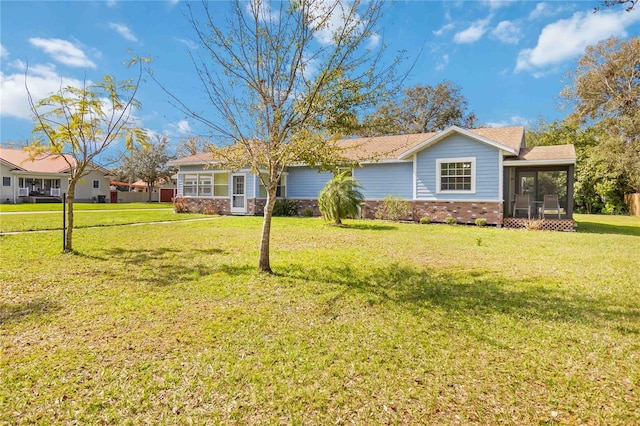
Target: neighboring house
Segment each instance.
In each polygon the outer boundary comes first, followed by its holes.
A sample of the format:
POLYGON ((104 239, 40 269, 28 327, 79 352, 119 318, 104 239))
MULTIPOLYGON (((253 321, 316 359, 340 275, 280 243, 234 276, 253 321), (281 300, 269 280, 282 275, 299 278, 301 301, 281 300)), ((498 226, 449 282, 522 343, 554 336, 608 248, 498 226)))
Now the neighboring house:
MULTIPOLYGON (((526 220, 544 215, 551 229, 573 230, 572 214, 574 170, 576 157, 573 145, 566 145, 526 148, 524 127, 486 128, 467 130, 454 126, 440 132, 339 140, 345 158, 358 161, 359 167, 352 168, 352 174, 362 185, 365 198, 361 211, 362 217, 373 218, 382 201, 387 195, 398 196, 411 203, 411 213, 404 219, 417 221, 424 216, 430 216, 433 221, 443 221, 448 216, 454 216, 459 223, 474 223, 476 218, 484 217, 489 225, 523 227, 526 220), (528 211, 518 211, 520 218, 514 218, 516 194, 524 195, 528 205, 528 211), (553 211, 543 204, 546 195, 556 195, 559 204, 553 211)), ((238 214, 262 214, 267 193, 251 170, 228 171, 216 169, 212 154, 206 153, 175 160, 171 164, 179 168, 177 198, 189 210, 213 209, 223 213, 238 214)), ((310 207, 318 215, 317 202, 318 193, 333 176, 331 172, 321 172, 303 165, 294 165, 287 168, 278 188, 278 197, 298 200, 299 213, 310 207)))
MULTIPOLYGON (((68 192, 70 164, 75 164, 74 159, 66 154, 66 161, 62 154, 40 154, 32 159, 29 152, 21 149, 12 149, 0 148, 0 174, 2 182, 0 189, 0 202, 7 203, 61 202, 63 194, 68 192)), ((85 176, 76 185, 75 202, 88 202, 102 200, 108 201, 110 189, 109 185, 110 181, 109 171, 95 164, 85 176)))
POLYGON ((177 175, 174 175, 167 179, 163 178, 158 179, 154 184, 151 196, 151 200, 149 200, 149 187, 147 183, 141 180, 131 183, 116 181, 110 181, 112 191, 111 198, 111 203, 122 202, 145 202, 149 201, 158 202, 171 202, 175 196, 176 192, 176 183, 177 175))

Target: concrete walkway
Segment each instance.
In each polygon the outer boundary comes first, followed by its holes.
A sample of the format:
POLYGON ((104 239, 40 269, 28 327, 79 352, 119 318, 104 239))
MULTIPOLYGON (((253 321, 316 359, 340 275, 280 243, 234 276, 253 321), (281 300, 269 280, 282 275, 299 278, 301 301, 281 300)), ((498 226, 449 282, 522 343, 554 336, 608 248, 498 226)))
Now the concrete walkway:
MULTIPOLYGON (((215 216, 204 218, 189 219, 170 221, 139 222, 128 224, 113 224, 93 226, 86 227, 74 228, 74 233, 80 230, 115 227, 134 226, 152 225, 169 224, 187 222, 203 221, 221 219, 228 216, 217 215, 219 216, 215 216)), ((0 232, 0 236, 9 235, 13 235, 37 233, 56 232, 61 232, 62 228, 57 229, 37 230, 18 231, 0 232)))
MULTIPOLYGON (((101 209, 97 210, 81 209, 74 209, 74 213, 97 212, 116 212, 139 211, 172 211, 174 208, 149 208, 147 209, 101 209)), ((62 213, 64 210, 49 210, 45 211, 18 212, 4 212, 0 211, 0 216, 5 215, 31 214, 47 214, 62 213)))

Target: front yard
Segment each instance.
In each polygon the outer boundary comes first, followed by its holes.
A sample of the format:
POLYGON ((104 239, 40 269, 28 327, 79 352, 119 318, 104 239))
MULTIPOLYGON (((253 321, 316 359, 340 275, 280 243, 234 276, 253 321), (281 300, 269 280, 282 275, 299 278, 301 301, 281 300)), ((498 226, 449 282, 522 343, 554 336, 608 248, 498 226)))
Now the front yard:
POLYGON ((398 224, 374 221, 350 221, 347 228, 326 227, 319 219, 274 218, 272 241, 273 277, 255 273, 261 217, 226 217, 208 221, 77 230, 74 236, 78 255, 60 255, 60 236, 54 233, 0 236, 2 255, 0 275, 0 423, 202 424, 209 423, 266 424, 418 424, 527 424, 558 422, 562 424, 640 424, 640 219, 578 216, 580 233, 529 232, 459 226, 398 224))

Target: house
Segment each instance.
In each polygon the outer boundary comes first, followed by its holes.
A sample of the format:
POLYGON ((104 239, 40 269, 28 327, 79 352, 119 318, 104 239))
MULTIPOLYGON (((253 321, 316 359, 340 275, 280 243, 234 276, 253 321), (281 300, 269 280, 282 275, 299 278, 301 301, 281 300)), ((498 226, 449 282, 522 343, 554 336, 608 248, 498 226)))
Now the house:
MULTIPOLYGON (((68 193, 70 169, 76 162, 71 156, 64 154, 52 154, 42 153, 33 158, 27 150, 0 148, 0 175, 2 182, 0 189, 0 202, 4 203, 43 202, 62 202, 62 194, 68 193)), ((109 171, 95 164, 85 176, 76 185, 75 202, 107 201, 110 189, 109 184, 110 180, 109 171)))
POLYGON ((161 178, 154 183, 151 196, 149 198, 149 187, 147 183, 141 180, 131 183, 116 181, 111 181, 111 203, 124 202, 145 202, 149 201, 158 202, 171 202, 175 196, 176 192, 176 175, 169 178, 161 178))
MULTIPOLYGON (((459 223, 474 223, 476 218, 485 218, 491 225, 520 227, 532 218, 544 216, 548 229, 573 230, 573 186, 576 157, 573 145, 564 145, 526 148, 523 126, 495 128, 464 129, 454 126, 439 132, 340 140, 338 144, 344 151, 344 156, 359 163, 351 172, 363 187, 364 202, 361 211, 362 217, 373 218, 386 195, 398 196, 411 203, 411 214, 404 219, 416 221, 427 215, 434 221, 444 221, 447 216, 454 216, 459 223), (556 196, 557 204, 552 208, 544 204, 545 196, 556 196), (515 199, 527 201, 525 212, 515 208, 515 199)), ((231 172, 215 168, 215 160, 209 152, 179 159, 171 163, 179 168, 177 198, 188 210, 214 210, 231 214, 262 214, 266 199, 266 192, 255 175, 248 169, 231 172)), ((299 213, 310 207, 318 215, 317 195, 334 174, 329 172, 321 172, 301 164, 288 167, 278 187, 278 197, 297 200, 299 213)))

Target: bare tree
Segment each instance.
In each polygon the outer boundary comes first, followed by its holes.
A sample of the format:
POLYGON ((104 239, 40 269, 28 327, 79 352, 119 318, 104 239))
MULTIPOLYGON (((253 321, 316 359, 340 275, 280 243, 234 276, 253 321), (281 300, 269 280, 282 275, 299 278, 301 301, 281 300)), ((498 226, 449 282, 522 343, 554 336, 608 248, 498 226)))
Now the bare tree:
POLYGON ((313 166, 326 165, 338 159, 339 155, 334 142, 344 133, 348 133, 360 108, 369 108, 388 96, 398 81, 395 73, 399 58, 384 65, 381 58, 385 45, 377 43, 381 37, 374 31, 381 14, 382 0, 301 0, 276 2, 257 0, 246 1, 235 0, 221 25, 221 5, 217 3, 212 11, 208 2, 202 2, 197 12, 190 3, 188 13, 200 48, 192 53, 194 65, 212 109, 204 113, 194 110, 174 96, 174 101, 191 117, 207 126, 212 134, 212 140, 224 140, 229 146, 214 148, 214 155, 222 162, 218 165, 231 171, 247 166, 259 177, 267 192, 260 246, 259 271, 271 272, 269 250, 272 213, 278 184, 286 166, 303 161, 313 166))

